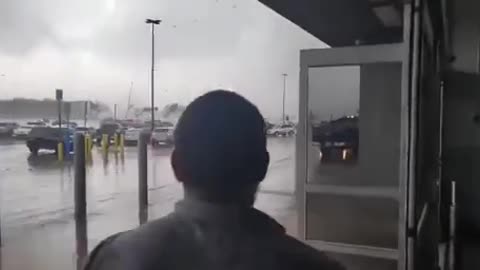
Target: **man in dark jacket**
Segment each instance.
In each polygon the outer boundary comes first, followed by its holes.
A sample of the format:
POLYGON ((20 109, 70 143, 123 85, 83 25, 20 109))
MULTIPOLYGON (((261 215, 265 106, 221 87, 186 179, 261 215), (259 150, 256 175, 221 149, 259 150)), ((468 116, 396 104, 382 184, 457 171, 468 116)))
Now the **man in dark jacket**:
POLYGON ((118 234, 103 241, 91 254, 86 269, 91 270, 219 270, 234 269, 243 270, 292 269, 339 270, 344 269, 339 264, 318 251, 287 235, 283 227, 267 215, 253 208, 256 192, 259 184, 265 177, 269 161, 269 155, 266 148, 266 140, 263 117, 255 106, 244 98, 232 92, 218 90, 206 94, 198 98, 189 105, 179 120, 174 134, 175 148, 171 157, 171 163, 176 177, 184 188, 184 199, 176 204, 174 212, 163 218, 151 222, 134 230, 118 234))

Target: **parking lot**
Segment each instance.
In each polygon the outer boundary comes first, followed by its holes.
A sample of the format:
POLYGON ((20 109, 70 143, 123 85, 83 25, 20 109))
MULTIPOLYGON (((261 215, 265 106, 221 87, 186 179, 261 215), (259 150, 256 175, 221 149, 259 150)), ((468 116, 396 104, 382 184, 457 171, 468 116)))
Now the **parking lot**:
MULTIPOLYGON (((0 140, 0 159, 1 227, 3 246, 1 257, 1 269, 7 270, 18 269, 75 269, 75 231, 73 215, 73 169, 71 161, 58 162, 53 154, 44 154, 31 156, 23 141, 0 140)), ((88 238, 90 250, 102 239, 113 233, 138 226, 137 190, 138 180, 136 147, 126 147, 124 153, 110 152, 105 159, 98 148, 93 150, 93 159, 87 168, 88 238)), ((294 137, 288 138, 270 138, 268 144, 271 160, 268 174, 260 189, 256 206, 278 219, 291 234, 295 232, 294 171, 294 137)), ((169 158, 172 148, 164 147, 149 149, 149 195, 150 199, 149 214, 150 219, 161 217, 172 210, 175 202, 182 197, 181 187, 176 181, 171 170, 169 158)))

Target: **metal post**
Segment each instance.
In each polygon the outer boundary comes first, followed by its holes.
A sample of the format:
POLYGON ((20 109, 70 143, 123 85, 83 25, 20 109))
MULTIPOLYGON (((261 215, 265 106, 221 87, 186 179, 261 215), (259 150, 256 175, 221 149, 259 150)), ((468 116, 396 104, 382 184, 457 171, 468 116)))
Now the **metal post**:
POLYGON ((117 104, 114 104, 114 121, 118 120, 117 119, 117 104))
POLYGON ((147 159, 147 147, 149 134, 143 131, 140 135, 138 145, 138 161, 139 183, 139 220, 140 224, 144 224, 148 219, 148 178, 147 174, 148 170, 147 159))
POLYGON ((85 101, 84 106, 84 127, 88 126, 87 125, 87 121, 88 109, 88 101, 85 101))
POLYGON ((59 100, 57 101, 58 115, 59 128, 63 127, 62 126, 62 102, 63 101, 59 100))
POLYGON ((71 104, 70 102, 66 102, 65 105, 66 121, 66 128, 70 128, 70 122, 71 108, 71 104))
POLYGON ((285 106, 286 90, 286 81, 288 74, 282 74, 283 78, 283 94, 282 117, 282 124, 285 124, 285 106))
POLYGON ((151 127, 151 131, 153 132, 155 125, 155 115, 154 117, 155 112, 154 93, 154 63, 155 53, 154 48, 155 50, 154 43, 154 26, 160 24, 161 20, 155 19, 146 19, 146 23, 151 25, 151 77, 151 127))
POLYGON ((84 147, 85 149, 85 139, 83 134, 77 133, 74 138, 74 149, 75 153, 74 158, 74 178, 75 188, 74 192, 75 216, 76 241, 77 263, 77 269, 82 269, 83 264, 88 252, 87 224, 86 199, 86 163, 84 147))
POLYGON ((58 114, 59 128, 61 128, 62 116, 62 104, 63 94, 63 90, 59 89, 56 89, 56 94, 57 106, 58 114))
POLYGON ((154 52, 155 54, 154 45, 154 28, 155 24, 152 23, 151 26, 151 32, 152 38, 151 43, 152 41, 151 56, 151 122, 151 129, 153 133, 153 131, 155 127, 155 111, 154 92, 154 52))
POLYGON ((456 182, 452 180, 451 185, 451 199, 449 224, 450 226, 449 236, 448 257, 448 263, 449 267, 448 269, 452 270, 456 268, 455 256, 457 251, 455 246, 456 244, 456 182))

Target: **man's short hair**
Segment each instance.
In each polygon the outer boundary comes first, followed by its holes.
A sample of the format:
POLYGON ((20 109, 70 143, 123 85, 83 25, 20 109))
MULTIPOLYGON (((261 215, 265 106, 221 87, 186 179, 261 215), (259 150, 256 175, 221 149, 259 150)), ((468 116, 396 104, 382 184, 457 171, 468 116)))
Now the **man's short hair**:
POLYGON ((181 165, 185 179, 180 179, 185 185, 215 191, 232 191, 243 186, 257 184, 264 179, 268 162, 268 154, 266 150, 266 141, 264 120, 257 107, 243 97, 233 92, 222 90, 216 90, 199 97, 189 104, 177 123, 174 135, 176 155, 180 157, 181 165))

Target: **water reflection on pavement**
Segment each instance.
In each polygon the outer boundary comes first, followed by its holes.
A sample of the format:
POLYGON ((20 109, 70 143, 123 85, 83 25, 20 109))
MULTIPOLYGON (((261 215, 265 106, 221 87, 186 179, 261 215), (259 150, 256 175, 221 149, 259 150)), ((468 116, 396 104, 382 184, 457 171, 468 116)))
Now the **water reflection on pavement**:
MULTIPOLYGON (((38 156, 30 156, 24 142, 0 140, 0 162, 1 228, 3 244, 0 260, 0 265, 2 270, 31 269, 75 269, 76 262, 75 247, 75 230, 73 216, 73 166, 72 161, 58 162, 53 154, 43 153, 38 156)), ((93 158, 87 168, 88 238, 88 242, 90 250, 104 238, 112 233, 138 227, 137 188, 138 183, 137 152, 135 147, 127 147, 123 154, 111 152, 106 158, 95 148, 93 152, 93 158)), ((295 231, 294 204, 293 192, 294 186, 294 138, 274 138, 269 140, 269 149, 271 160, 269 171, 259 193, 256 206, 277 218, 291 232, 295 231)), ((171 211, 175 202, 182 197, 181 187, 176 181, 170 166, 170 148, 149 149, 149 197, 150 201, 149 214, 150 219, 161 217, 171 211)))

